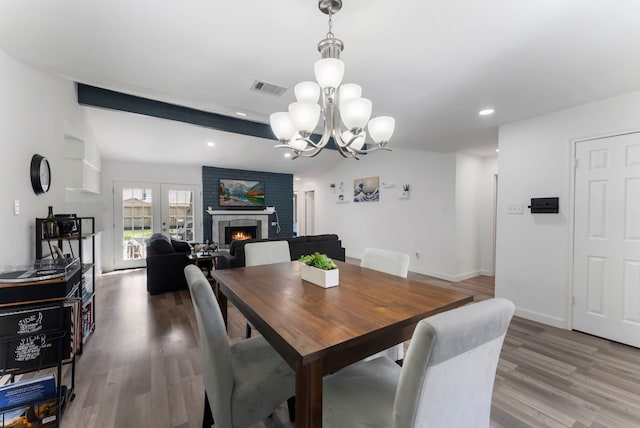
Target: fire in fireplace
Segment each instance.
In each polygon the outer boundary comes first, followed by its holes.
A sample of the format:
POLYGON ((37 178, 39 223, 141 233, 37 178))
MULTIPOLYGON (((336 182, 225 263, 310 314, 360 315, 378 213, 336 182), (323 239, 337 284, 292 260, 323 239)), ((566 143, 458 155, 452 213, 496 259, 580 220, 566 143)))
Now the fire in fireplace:
POLYGON ((225 242, 229 243, 234 240, 246 240, 255 238, 257 235, 257 226, 230 226, 225 228, 225 242))
POLYGON ((249 233, 245 233, 245 231, 236 231, 232 233, 231 234, 231 241, 236 240, 244 240, 253 239, 253 236, 249 233))

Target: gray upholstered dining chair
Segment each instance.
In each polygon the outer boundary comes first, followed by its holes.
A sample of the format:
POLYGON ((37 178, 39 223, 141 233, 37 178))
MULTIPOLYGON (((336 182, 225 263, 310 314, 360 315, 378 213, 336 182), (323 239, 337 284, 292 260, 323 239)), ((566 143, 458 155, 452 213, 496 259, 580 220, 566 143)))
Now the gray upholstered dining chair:
MULTIPOLYGON (((410 259, 409 255, 404 253, 380 249, 370 248, 366 248, 361 261, 361 267, 363 267, 406 278, 408 274, 408 270, 410 259)), ((395 361, 401 362, 404 357, 404 345, 401 343, 364 359, 369 360, 382 356, 386 356, 395 361)))
POLYGON ((367 268, 387 273, 405 278, 407 277, 410 260, 409 255, 404 253, 380 249, 370 248, 366 248, 361 261, 361 267, 367 268))
MULTIPOLYGON (((287 262, 291 261, 289 242, 282 240, 284 241, 271 241, 248 243, 244 246, 245 256, 245 266, 256 266, 276 263, 287 262)), ((246 328, 246 338, 251 337, 252 328, 254 328, 252 324, 247 321, 246 328)))
POLYGON ((270 415, 283 403, 295 395, 295 373, 263 337, 252 338, 230 345, 221 312, 210 284, 200 269, 194 265, 188 265, 184 270, 195 311, 199 332, 205 390, 205 403, 203 421, 203 427, 211 427, 214 418, 217 427, 246 427, 262 420, 270 415))
POLYGON ((420 321, 417 325, 402 368, 384 356, 371 361, 357 363, 325 378, 323 386, 323 426, 333 428, 356 428, 360 427, 401 428, 419 427, 442 428, 489 428, 492 394, 496 370, 504 338, 514 311, 514 305, 509 300, 497 298, 469 305, 442 313, 420 321))

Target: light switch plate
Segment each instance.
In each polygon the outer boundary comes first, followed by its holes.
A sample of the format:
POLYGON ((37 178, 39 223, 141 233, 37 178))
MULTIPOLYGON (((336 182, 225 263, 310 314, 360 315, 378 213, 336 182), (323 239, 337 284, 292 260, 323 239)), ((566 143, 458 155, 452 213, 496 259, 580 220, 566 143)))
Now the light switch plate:
POLYGON ((523 204, 510 204, 508 205, 507 206, 507 211, 506 209, 507 214, 523 214, 523 204))
POLYGON ((14 199, 13 202, 13 210, 14 216, 15 216, 19 215, 20 211, 20 202, 18 199, 14 199))

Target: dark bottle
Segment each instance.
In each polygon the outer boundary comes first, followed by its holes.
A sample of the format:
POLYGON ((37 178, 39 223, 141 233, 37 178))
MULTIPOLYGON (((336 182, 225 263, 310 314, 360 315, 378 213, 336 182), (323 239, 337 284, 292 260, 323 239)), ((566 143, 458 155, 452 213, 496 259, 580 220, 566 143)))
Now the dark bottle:
POLYGON ((47 238, 51 238, 55 237, 55 231, 56 231, 54 219, 53 208, 54 207, 50 206, 48 208, 48 213, 46 223, 46 228, 47 238))

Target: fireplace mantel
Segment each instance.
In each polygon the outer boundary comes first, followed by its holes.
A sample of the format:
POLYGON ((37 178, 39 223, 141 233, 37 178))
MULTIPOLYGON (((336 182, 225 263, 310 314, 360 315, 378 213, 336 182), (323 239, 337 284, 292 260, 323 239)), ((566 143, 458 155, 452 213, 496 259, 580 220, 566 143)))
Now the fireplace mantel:
POLYGON ((275 207, 268 207, 263 210, 207 210, 207 213, 213 216, 218 215, 230 215, 234 216, 243 215, 269 215, 275 212, 275 207))

